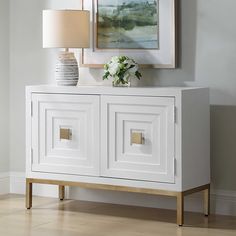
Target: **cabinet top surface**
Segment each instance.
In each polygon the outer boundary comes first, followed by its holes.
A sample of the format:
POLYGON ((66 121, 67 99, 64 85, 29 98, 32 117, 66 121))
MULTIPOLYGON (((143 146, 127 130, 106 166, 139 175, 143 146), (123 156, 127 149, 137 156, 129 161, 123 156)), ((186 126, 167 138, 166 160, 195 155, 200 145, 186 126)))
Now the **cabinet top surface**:
POLYGON ((198 87, 143 87, 124 87, 102 86, 87 86, 83 85, 75 86, 67 86, 45 85, 35 85, 33 86, 26 86, 26 91, 30 93, 48 93, 71 94, 83 94, 106 95, 131 95, 156 96, 160 95, 171 96, 180 95, 185 91, 206 89, 208 88, 198 87))

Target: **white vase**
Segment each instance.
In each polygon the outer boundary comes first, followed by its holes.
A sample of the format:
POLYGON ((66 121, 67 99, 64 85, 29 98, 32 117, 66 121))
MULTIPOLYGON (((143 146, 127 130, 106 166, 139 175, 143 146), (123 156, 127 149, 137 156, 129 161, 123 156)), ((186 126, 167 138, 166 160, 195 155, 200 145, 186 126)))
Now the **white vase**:
POLYGON ((67 52, 60 52, 58 57, 56 65, 55 76, 57 83, 57 85, 62 86, 76 86, 79 78, 78 65, 77 61, 73 52, 69 52, 65 51, 67 52))

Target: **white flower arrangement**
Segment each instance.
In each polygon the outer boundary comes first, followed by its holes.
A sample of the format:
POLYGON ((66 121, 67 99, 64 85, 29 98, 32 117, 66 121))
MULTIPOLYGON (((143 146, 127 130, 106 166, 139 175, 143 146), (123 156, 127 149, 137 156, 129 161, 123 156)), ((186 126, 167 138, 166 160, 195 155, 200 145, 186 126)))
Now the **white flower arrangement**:
POLYGON ((132 59, 126 56, 115 56, 111 58, 111 61, 104 65, 104 73, 103 80, 107 79, 110 77, 114 78, 113 79, 113 85, 115 86, 119 85, 124 86, 128 86, 131 78, 135 78, 140 79, 142 76, 140 72, 138 70, 138 64, 132 59))

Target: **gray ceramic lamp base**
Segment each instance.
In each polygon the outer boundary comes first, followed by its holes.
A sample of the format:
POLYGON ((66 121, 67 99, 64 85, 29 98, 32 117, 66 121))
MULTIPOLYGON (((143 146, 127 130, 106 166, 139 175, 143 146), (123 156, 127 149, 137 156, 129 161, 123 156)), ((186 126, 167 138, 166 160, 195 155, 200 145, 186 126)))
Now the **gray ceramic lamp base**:
POLYGON ((56 65, 55 76, 57 84, 57 85, 62 86, 76 86, 78 82, 79 76, 78 65, 77 61, 73 52, 69 52, 65 51, 66 52, 61 52, 59 53, 56 65))

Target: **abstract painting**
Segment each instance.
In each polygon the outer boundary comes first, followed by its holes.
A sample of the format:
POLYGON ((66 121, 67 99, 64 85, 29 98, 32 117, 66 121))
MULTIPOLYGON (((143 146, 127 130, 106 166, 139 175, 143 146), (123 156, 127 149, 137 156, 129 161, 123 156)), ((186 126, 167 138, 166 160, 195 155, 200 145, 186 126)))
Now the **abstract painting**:
POLYGON ((159 0, 97 0, 97 48, 104 49, 159 49, 159 0))
POLYGON ((135 60, 141 68, 176 68, 178 56, 177 53, 177 37, 178 26, 177 22, 178 18, 178 0, 82 0, 82 9, 90 11, 90 47, 82 49, 80 60, 80 65, 84 67, 97 68, 103 68, 106 63, 114 56, 126 56, 135 60))

